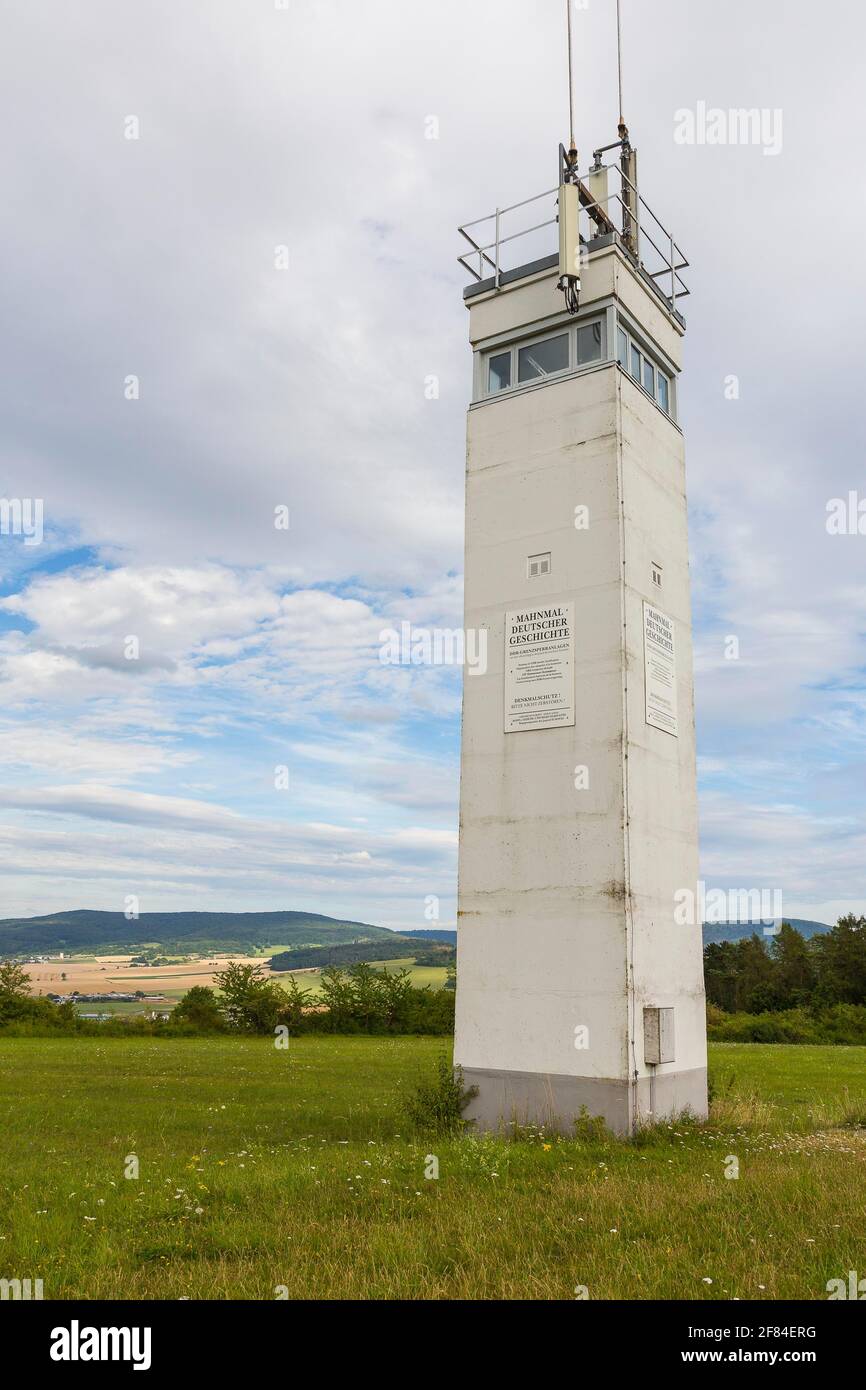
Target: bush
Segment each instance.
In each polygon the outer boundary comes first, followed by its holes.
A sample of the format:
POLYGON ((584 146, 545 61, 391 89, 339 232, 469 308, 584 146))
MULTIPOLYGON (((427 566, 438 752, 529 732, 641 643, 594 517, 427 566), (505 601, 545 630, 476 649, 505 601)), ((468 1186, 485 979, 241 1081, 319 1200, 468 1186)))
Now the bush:
POLYGON ((573 1121, 574 1136, 578 1141, 591 1144, 604 1142, 609 1136, 609 1131, 603 1116, 591 1114, 584 1104, 579 1113, 573 1121))
POLYGON ((264 978, 261 966, 232 963, 223 971, 215 974, 214 979, 222 993, 220 1007, 228 1025, 233 1031, 256 1034, 272 1034, 280 1020, 281 1012, 286 1002, 282 989, 274 982, 264 978))
POLYGON ((377 971, 365 963, 359 963, 345 971, 335 968, 323 971, 321 983, 321 1009, 309 1011, 304 1017, 304 1030, 338 1033, 385 1034, 389 1033, 446 1035, 454 1032, 454 994, 411 986, 409 971, 377 971))
POLYGON ((866 1006, 840 1003, 828 1007, 810 1010, 803 1008, 757 1014, 741 1013, 726 1014, 718 1008, 707 1006, 708 1038, 713 1041, 740 1042, 857 1045, 866 1044, 866 1006))
POLYGON ((214 991, 210 988, 196 985, 185 993, 173 1011, 171 1017, 171 1022, 176 1025, 187 1024, 191 1030, 200 1033, 226 1031, 226 1022, 214 991))
POLYGON ((454 1066, 443 1053, 437 1060, 435 1076, 430 1080, 420 1083, 406 1104, 406 1112, 409 1119, 417 1128, 426 1134, 441 1136, 452 1136, 463 1132, 469 1122, 464 1120, 462 1112, 479 1091, 476 1086, 465 1088, 462 1067, 454 1066))

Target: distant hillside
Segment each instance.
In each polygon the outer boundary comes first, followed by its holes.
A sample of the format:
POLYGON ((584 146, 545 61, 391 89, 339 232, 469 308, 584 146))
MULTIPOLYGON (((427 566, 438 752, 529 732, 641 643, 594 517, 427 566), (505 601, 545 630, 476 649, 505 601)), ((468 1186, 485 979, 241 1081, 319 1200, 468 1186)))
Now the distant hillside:
POLYGON ((127 920, 123 913, 96 911, 83 909, 30 918, 0 919, 0 957, 23 954, 125 951, 148 944, 158 944, 169 952, 186 953, 220 951, 238 951, 275 946, 317 946, 392 938, 394 934, 385 928, 311 913, 287 911, 248 913, 212 912, 142 913, 137 920, 127 920))
POLYGON ((275 954, 268 962, 270 969, 276 972, 333 966, 344 968, 359 962, 391 961, 401 958, 409 958, 418 948, 418 943, 413 943, 404 936, 388 932, 388 940, 378 939, 364 943, 329 942, 325 945, 302 947, 275 954))
MULTIPOLYGON (((703 945, 743 939, 755 934, 762 938, 767 929, 762 922, 735 922, 733 923, 706 923, 703 927, 703 945)), ((832 929, 826 924, 809 920, 786 917, 778 920, 787 922, 806 939, 818 934, 827 932, 832 929)))
POLYGON ((454 960, 454 950, 450 943, 428 938, 426 934, 419 932, 400 934, 389 932, 387 938, 365 943, 330 943, 324 946, 296 948, 274 955, 268 962, 270 969, 277 972, 333 966, 344 968, 360 962, 394 961, 403 958, 423 957, 424 963, 448 965, 454 960))
POLYGON ((400 934, 414 941, 420 938, 453 946, 457 945, 457 934, 456 929, 410 929, 400 934))

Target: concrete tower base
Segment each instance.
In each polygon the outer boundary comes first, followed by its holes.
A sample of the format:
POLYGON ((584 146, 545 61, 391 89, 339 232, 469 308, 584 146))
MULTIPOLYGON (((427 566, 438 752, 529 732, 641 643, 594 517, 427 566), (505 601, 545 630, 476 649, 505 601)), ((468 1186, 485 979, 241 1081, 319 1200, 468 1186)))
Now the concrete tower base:
POLYGON ((659 1074, 655 1077, 641 1077, 635 1085, 624 1080, 506 1071, 464 1069, 464 1085, 477 1087, 479 1092, 463 1114, 478 1132, 507 1133, 516 1125, 533 1125, 564 1134, 573 1134, 574 1124, 582 1115, 602 1118, 607 1128, 618 1135, 631 1134, 640 1122, 646 1124, 688 1113, 703 1120, 707 1113, 707 1068, 659 1074))

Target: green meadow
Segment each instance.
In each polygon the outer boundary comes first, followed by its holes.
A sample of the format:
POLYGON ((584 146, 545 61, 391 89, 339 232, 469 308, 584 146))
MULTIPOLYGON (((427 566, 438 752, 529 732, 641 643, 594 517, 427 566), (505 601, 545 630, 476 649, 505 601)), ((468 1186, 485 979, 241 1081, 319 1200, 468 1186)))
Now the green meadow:
POLYGON ((823 1299, 828 1279, 866 1274, 866 1048, 724 1044, 710 1047, 715 1096, 710 1122, 661 1126, 628 1143, 597 1135, 562 1139, 533 1130, 513 1139, 468 1136, 445 1140, 414 1132, 404 1115, 404 1100, 451 1044, 450 1039, 310 1036, 293 1040, 286 1051, 258 1038, 155 1039, 0 1039, 0 1277, 43 1278, 45 1298, 215 1299, 573 1299, 582 1287, 591 1299, 823 1299))

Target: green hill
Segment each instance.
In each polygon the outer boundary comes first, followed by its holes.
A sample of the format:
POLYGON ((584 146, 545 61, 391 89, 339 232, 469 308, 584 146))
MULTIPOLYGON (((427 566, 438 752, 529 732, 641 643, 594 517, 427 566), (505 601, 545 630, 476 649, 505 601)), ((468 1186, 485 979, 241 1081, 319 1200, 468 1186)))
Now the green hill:
POLYGON ((293 947, 324 946, 392 938, 393 933, 383 928, 359 922, 334 919, 320 914, 288 911, 245 913, 217 912, 185 912, 143 913, 135 920, 127 920, 123 913, 82 909, 29 918, 0 919, 0 958, 14 955, 95 952, 121 952, 154 943, 173 953, 249 951, 270 946, 293 947))
MULTIPOLYGON (((765 924, 758 922, 735 922, 731 923, 704 923, 703 928, 703 945, 716 944, 728 941, 737 941, 755 934, 762 938, 766 933, 765 924)), ((776 921, 777 927, 784 920, 806 939, 830 931, 831 927, 826 924, 807 919, 785 918, 776 921)))
POLYGON ((272 972, 291 971, 304 968, 347 967, 356 963, 385 961, 420 956, 425 964, 450 965, 454 957, 454 949, 435 941, 413 939, 412 935, 388 932, 388 938, 364 943, 332 943, 322 946, 295 948, 274 955, 268 963, 272 972))

